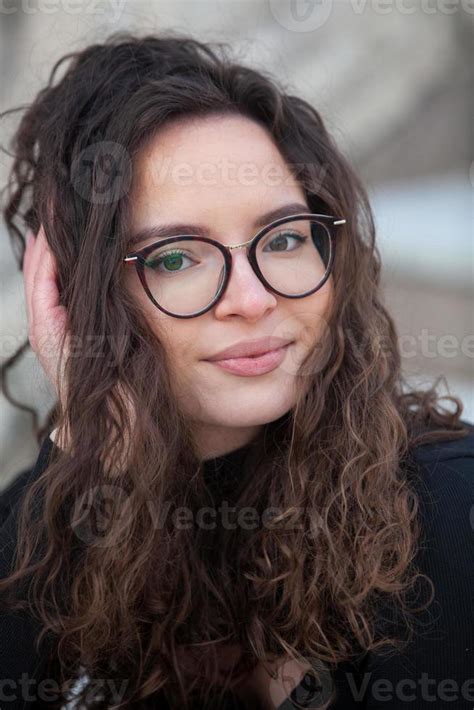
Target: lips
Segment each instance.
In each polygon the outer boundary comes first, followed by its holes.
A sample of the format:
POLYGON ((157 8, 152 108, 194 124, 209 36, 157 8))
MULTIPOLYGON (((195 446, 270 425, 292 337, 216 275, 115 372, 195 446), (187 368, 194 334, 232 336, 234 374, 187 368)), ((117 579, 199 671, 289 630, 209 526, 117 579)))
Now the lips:
POLYGON ((269 351, 259 356, 221 359, 210 362, 209 364, 220 369, 225 370, 231 374, 243 377, 252 377, 269 373, 277 369, 282 363, 291 344, 269 351))
POLYGON ((248 358, 257 357, 269 352, 282 348, 292 342, 291 340, 273 336, 252 340, 242 341, 206 359, 211 362, 241 358, 248 358))

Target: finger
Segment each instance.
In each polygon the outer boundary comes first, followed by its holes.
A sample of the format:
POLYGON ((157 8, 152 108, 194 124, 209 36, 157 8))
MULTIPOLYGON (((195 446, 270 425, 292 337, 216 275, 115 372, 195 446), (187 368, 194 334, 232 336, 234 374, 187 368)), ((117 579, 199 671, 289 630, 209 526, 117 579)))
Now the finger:
POLYGON ((23 263, 23 277, 25 297, 28 323, 31 324, 32 314, 31 309, 32 295, 34 283, 34 268, 35 254, 38 250, 38 238, 36 234, 27 246, 25 251, 23 263))
POLYGON ((27 268, 30 260, 32 249, 34 245, 36 237, 35 233, 29 228, 25 237, 25 245, 23 257, 23 271, 27 268))
POLYGON ((37 353, 40 358, 43 353, 38 352, 45 347, 45 354, 49 356, 54 355, 57 343, 66 325, 66 312, 64 306, 60 306, 60 295, 57 283, 57 274, 56 261, 45 239, 39 245, 38 260, 34 276, 33 291, 31 305, 33 339, 36 341, 37 353))
POLYGON ((26 242, 23 257, 22 269, 23 275, 23 283, 24 291, 25 307, 27 315, 29 321, 29 289, 27 285, 27 280, 29 272, 29 263, 30 261, 32 248, 34 244, 34 237, 32 232, 28 231, 26 238, 26 242))
POLYGON ((60 305, 60 296, 57 281, 57 273, 56 262, 52 253, 45 239, 40 237, 39 232, 37 250, 33 255, 34 261, 32 267, 34 271, 33 276, 33 296, 31 305, 32 309, 33 318, 40 318, 42 321, 46 315, 55 311, 60 305))
POLYGON ((30 270, 30 277, 29 281, 30 289, 29 293, 30 295, 30 306, 31 312, 33 303, 35 279, 39 264, 42 259, 42 254, 45 248, 48 244, 46 238, 44 227, 40 225, 32 250, 29 266, 30 270))
POLYGON ((47 243, 43 226, 41 225, 34 242, 28 264, 28 272, 26 280, 26 285, 28 292, 28 297, 29 319, 30 328, 34 329, 35 325, 34 320, 35 313, 34 306, 34 302, 36 298, 35 291, 35 286, 37 271, 42 258, 42 253, 44 249, 44 245, 47 243))

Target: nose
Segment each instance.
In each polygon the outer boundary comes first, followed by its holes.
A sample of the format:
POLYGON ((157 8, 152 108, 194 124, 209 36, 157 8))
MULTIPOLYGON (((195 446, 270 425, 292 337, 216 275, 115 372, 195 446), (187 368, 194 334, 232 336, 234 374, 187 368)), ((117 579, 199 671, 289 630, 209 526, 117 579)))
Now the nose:
POLYGON ((232 252, 232 266, 229 280, 226 289, 214 309, 215 316, 220 319, 235 315, 239 315, 249 320, 257 320, 263 316, 267 310, 271 310, 276 307, 277 303, 276 295, 266 288, 254 271, 248 259, 245 249, 240 249, 232 252))

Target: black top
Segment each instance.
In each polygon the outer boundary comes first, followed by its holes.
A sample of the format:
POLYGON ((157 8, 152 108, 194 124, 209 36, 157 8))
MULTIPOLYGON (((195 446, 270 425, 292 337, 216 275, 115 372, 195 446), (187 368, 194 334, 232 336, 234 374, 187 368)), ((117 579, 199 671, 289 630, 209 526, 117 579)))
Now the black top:
MULTIPOLYGON (((352 710, 356 708, 370 710, 422 710, 444 708, 473 710, 474 704, 474 631, 473 608, 474 572, 473 538, 474 526, 474 425, 464 421, 471 434, 457 442, 443 442, 417 447, 411 451, 417 473, 414 479, 420 499, 420 517, 422 521, 423 537, 416 560, 419 569, 431 578, 435 587, 435 600, 428 608, 426 630, 417 628, 415 636, 403 653, 387 656, 374 652, 366 655, 359 665, 341 664, 333 677, 338 699, 330 706, 331 710, 352 710)), ((19 613, 0 613, 0 708, 29 708, 50 707, 44 700, 49 686, 40 684, 46 677, 46 644, 37 652, 33 644, 39 630, 36 620, 19 613)), ((22 494, 46 467, 49 456, 55 445, 48 436, 43 442, 34 468, 21 473, 0 495, 0 577, 4 578, 10 570, 16 537, 17 510, 22 494)), ((211 486, 217 484, 223 490, 238 478, 239 466, 248 448, 241 447, 226 455, 207 461, 205 471, 211 486)), ((299 707, 320 707, 325 688, 313 690, 308 675, 278 710, 293 710, 299 707)), ((228 708, 244 708, 230 691, 228 708)), ((155 707, 166 708, 166 704, 160 702, 155 707)))

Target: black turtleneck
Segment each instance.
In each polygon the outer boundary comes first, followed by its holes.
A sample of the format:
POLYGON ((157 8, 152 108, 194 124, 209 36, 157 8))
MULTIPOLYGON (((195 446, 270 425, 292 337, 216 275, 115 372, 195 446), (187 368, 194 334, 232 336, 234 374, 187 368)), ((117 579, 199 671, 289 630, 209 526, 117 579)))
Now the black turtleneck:
POLYGON ((242 473, 245 461, 252 451, 252 443, 242 446, 225 454, 209 459, 203 460, 203 476, 207 487, 214 497, 220 498, 234 493, 242 481, 242 473))

